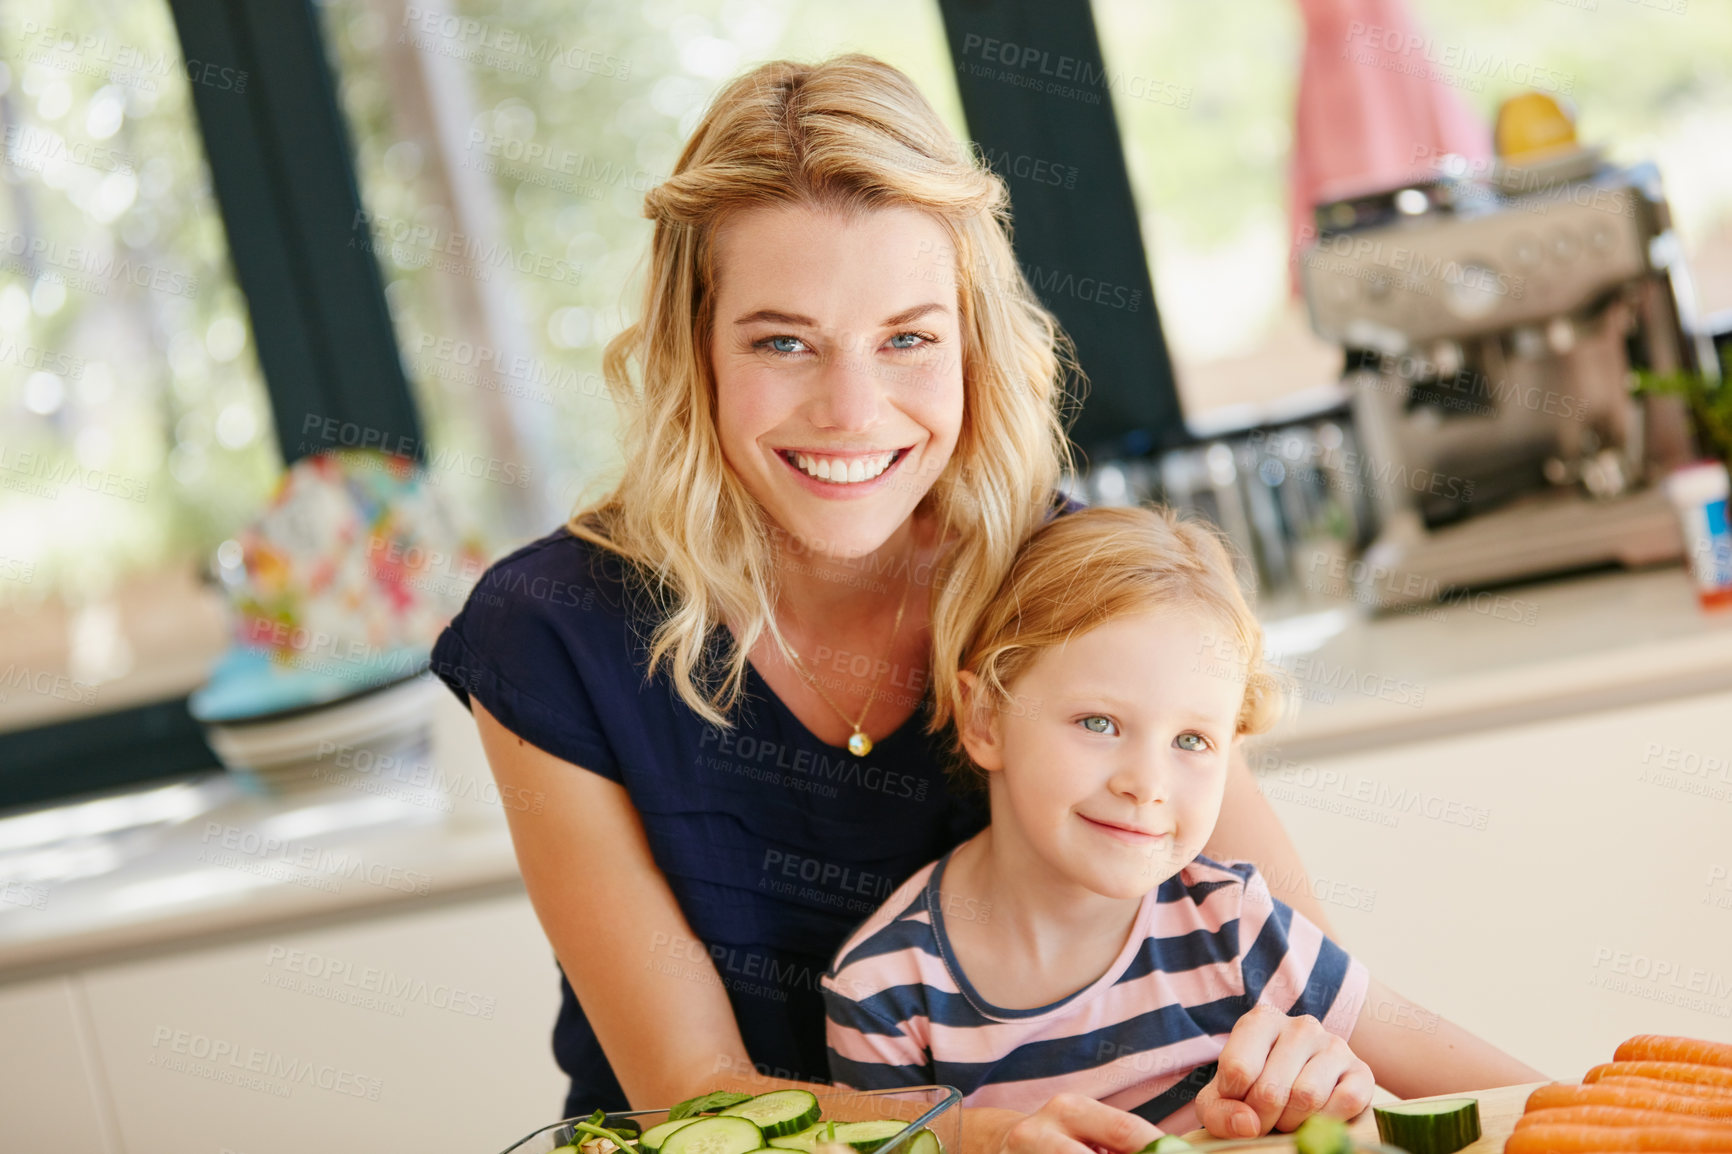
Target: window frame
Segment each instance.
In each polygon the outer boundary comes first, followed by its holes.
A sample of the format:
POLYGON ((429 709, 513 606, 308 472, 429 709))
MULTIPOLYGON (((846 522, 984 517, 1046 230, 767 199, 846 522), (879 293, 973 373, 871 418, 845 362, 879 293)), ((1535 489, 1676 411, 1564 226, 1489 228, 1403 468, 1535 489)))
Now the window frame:
POLYGON ((1107 76, 1090 0, 1014 0, 984 5, 975 0, 939 0, 969 133, 1010 188, 1017 259, 1038 294, 1072 338, 1089 384, 1069 432, 1078 450, 1101 460, 1139 458, 1194 442, 1184 423, 1170 354, 1162 328, 1112 94, 1106 85, 1086 79, 1107 76), (1098 102, 1045 93, 1048 82, 1098 93, 1098 102), (1054 169, 1081 169, 1072 188, 1053 178, 1054 169), (1039 84, 1007 83, 997 74, 1012 69, 1039 84), (1017 66, 1004 63, 1008 46, 1018 46, 1017 66), (1088 211, 1079 211, 1077 197, 1088 197, 1088 211), (1086 158, 1086 166, 1068 162, 1071 157, 1086 158))

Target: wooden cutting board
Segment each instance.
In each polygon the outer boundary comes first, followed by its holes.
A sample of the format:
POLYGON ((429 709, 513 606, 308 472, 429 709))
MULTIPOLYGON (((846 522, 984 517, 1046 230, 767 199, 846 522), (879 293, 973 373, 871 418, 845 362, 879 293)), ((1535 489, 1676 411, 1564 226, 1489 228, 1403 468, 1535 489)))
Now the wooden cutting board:
MULTIPOLYGON (((1411 1101, 1427 1101, 1436 1098, 1454 1098, 1469 1097, 1478 1099, 1482 1133, 1481 1138, 1464 1149, 1460 1154, 1501 1154, 1504 1144, 1512 1132, 1530 1094, 1545 1082, 1534 1082, 1485 1090, 1437 1095, 1411 1101)), ((1350 1123, 1350 1131, 1356 1143, 1375 1143, 1379 1140, 1372 1110, 1368 1109, 1350 1123)), ((1212 1140, 1206 1131, 1200 1128, 1182 1136, 1189 1142, 1200 1143, 1212 1140)), ((1374 1099, 1375 1103, 1397 1100, 1392 1096, 1380 1093, 1374 1099)), ((1255 1149, 1247 1147, 1246 1154, 1255 1154, 1255 1149)), ((1281 1149, 1272 1143, 1271 1150, 1281 1149)))

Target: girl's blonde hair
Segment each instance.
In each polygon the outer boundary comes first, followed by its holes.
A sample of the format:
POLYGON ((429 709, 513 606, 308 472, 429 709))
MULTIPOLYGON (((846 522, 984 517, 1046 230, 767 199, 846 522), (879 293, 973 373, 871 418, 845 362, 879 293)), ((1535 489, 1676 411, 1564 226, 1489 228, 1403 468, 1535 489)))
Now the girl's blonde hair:
POLYGON ((1037 532, 1024 547, 968 641, 961 666, 978 677, 979 695, 964 706, 959 697, 950 704, 959 721, 952 750, 955 770, 964 776, 982 776, 960 744, 964 711, 973 716, 1020 707, 1009 689, 1040 654, 1117 617, 1168 608, 1199 611, 1214 620, 1224 632, 1220 644, 1197 656, 1199 666, 1243 666, 1248 680, 1236 721, 1236 735, 1263 733, 1277 721, 1281 704, 1281 678, 1263 660, 1261 628, 1241 589, 1227 548, 1211 525, 1181 518, 1167 507, 1099 507, 1060 516, 1037 532))
MULTIPOLYGON (((655 601, 656 628, 648 641, 650 675, 667 662, 673 686, 690 709, 721 727, 743 691, 748 653, 767 629, 785 654, 792 652, 775 624, 777 527, 725 463, 717 431, 715 386, 708 351, 715 321, 714 234, 731 213, 762 206, 801 205, 853 214, 887 206, 926 211, 946 229, 957 264, 965 410, 955 451, 916 509, 935 517, 944 547, 929 592, 935 701, 949 701, 964 637, 1024 541, 1043 520, 1062 475, 1073 467, 1061 409, 1067 377, 1080 378, 1071 343, 1029 287, 1010 247, 1007 187, 972 151, 961 146, 911 81, 898 70, 869 56, 846 53, 812 66, 783 60, 763 64, 725 86, 708 109, 668 178, 645 196, 645 215, 655 221, 641 318, 607 344, 602 368, 609 389, 621 402, 626 450, 623 476, 612 493, 569 518, 570 532, 627 560, 655 601), (727 621, 739 629, 734 645, 711 648, 727 621)), ((935 733, 949 720, 941 708, 928 724, 935 733)))

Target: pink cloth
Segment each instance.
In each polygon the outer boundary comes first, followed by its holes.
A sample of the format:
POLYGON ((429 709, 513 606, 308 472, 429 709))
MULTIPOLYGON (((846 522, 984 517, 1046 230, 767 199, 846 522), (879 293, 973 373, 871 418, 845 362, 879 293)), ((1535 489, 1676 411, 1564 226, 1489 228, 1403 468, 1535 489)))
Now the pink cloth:
MULTIPOLYGON (((1484 163, 1492 152, 1486 124, 1465 104, 1458 87, 1474 88, 1482 81, 1473 70, 1474 56, 1467 48, 1419 33, 1403 0, 1297 0, 1308 29, 1297 98, 1290 182, 1291 256, 1296 258, 1313 236, 1313 207, 1328 200, 1385 187, 1431 172, 1435 158, 1452 153, 1484 163)), ((1297 259, 1289 261, 1293 292, 1298 293, 1297 259)))

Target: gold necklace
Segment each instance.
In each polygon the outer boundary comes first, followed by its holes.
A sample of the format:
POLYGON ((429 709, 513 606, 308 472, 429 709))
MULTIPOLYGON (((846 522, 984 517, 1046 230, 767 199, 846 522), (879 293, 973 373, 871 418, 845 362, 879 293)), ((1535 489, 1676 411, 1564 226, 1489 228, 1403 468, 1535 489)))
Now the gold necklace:
MULTIPOLYGON (((789 652, 793 657, 796 668, 803 674, 837 715, 853 729, 846 742, 846 747, 855 757, 864 757, 872 750, 874 743, 862 729, 862 724, 874 701, 885 670, 881 669, 868 696, 859 718, 852 720, 831 700, 818 681, 806 668, 795 650, 789 644, 789 652)), ((891 644, 892 650, 899 633, 909 589, 912 583, 911 579, 905 582, 892 633, 891 644)))

